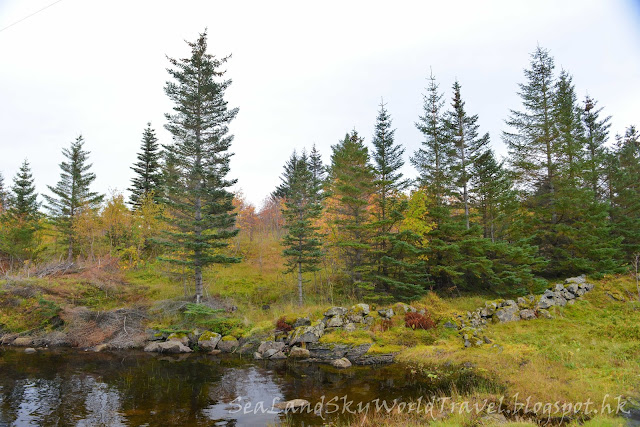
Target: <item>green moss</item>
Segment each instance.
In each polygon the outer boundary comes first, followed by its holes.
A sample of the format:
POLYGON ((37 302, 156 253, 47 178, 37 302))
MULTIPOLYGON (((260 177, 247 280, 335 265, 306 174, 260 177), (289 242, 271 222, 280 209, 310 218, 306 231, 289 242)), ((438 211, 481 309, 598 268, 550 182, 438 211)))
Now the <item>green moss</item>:
POLYGON ((237 341, 237 340, 234 336, 228 335, 225 336, 221 338, 222 341, 237 341))
POLYGON ((199 341, 207 341, 218 337, 221 335, 214 332, 209 331, 205 331, 199 338, 199 341))
POLYGON ((319 342, 326 344, 338 344, 351 345, 355 346, 364 344, 373 343, 373 335, 371 332, 362 330, 357 330, 351 333, 337 330, 325 334, 320 338, 319 342))
POLYGON ((167 340, 176 339, 180 339, 187 338, 187 334, 183 332, 173 332, 175 333, 171 333, 167 338, 167 340))
POLYGON ((387 354, 392 353, 397 353, 401 351, 404 347, 399 345, 389 344, 382 344, 376 343, 370 347, 366 354, 371 355, 387 354))

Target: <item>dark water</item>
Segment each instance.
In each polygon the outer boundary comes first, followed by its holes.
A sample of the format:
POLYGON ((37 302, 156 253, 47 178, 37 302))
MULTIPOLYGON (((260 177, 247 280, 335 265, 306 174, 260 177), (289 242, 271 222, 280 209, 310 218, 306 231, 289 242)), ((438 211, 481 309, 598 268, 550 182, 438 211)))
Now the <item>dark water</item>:
POLYGON ((189 355, 185 357, 149 355, 141 352, 111 353, 88 353, 70 350, 48 350, 26 355, 20 350, 0 349, 0 426, 26 425, 57 426, 65 425, 88 426, 194 425, 249 426, 274 425, 285 423, 296 425, 320 425, 346 421, 358 403, 364 403, 379 399, 379 405, 384 400, 391 404, 393 400, 404 401, 449 391, 453 385, 459 392, 477 387, 492 388, 489 382, 464 369, 436 370, 429 376, 419 375, 397 365, 378 367, 356 367, 340 371, 325 365, 283 362, 258 362, 234 356, 189 355), (290 414, 272 408, 272 403, 298 398, 309 400, 312 407, 325 401, 323 412, 290 414), (353 402, 347 411, 342 401, 353 402))

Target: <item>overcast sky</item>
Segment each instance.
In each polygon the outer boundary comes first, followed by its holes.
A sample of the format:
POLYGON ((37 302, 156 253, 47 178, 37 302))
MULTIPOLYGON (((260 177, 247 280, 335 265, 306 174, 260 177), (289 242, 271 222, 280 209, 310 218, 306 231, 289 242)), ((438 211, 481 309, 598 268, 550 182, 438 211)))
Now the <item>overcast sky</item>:
MULTIPOLYGON (((315 144, 328 162, 330 147, 355 128, 369 144, 381 96, 393 117, 397 141, 406 146, 406 176, 416 176, 407 158, 420 146, 421 135, 415 128, 430 67, 448 98, 454 78, 459 79, 468 111, 479 114, 481 130, 491 132, 492 144, 501 155, 507 153, 500 138, 509 110, 521 107, 516 92, 537 43, 551 51, 557 66, 572 72, 580 100, 588 93, 612 116, 612 136, 631 124, 640 125, 640 2, 607 0, 549 1, 333 1, 315 2, 110 0, 63 0, 0 33, 0 170, 9 182, 25 157, 31 162, 39 193, 58 180, 62 149, 82 133, 96 174, 95 189, 102 192, 127 190, 144 126, 150 121, 164 144, 170 142, 163 115, 172 108, 162 88, 168 78, 166 57, 185 57, 190 52, 184 40, 193 40, 208 26, 210 53, 220 56, 232 53, 227 76, 234 81, 228 92, 229 104, 241 108, 230 128, 235 135, 231 173, 250 201, 258 205, 278 182, 282 166, 292 151, 315 144)), ((0 0, 0 29, 48 5, 55 0, 0 0)))

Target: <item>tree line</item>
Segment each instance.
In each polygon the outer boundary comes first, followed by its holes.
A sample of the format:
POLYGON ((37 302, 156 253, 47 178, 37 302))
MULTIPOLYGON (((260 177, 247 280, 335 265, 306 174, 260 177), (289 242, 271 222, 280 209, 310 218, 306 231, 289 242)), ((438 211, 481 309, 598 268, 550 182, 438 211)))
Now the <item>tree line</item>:
MULTIPOLYGON (((534 291, 551 278, 576 274, 603 274, 623 271, 634 253, 640 252, 640 135, 632 125, 609 145, 610 118, 591 96, 579 101, 569 72, 556 72, 552 56, 540 46, 532 54, 518 93, 522 104, 510 112, 502 138, 509 148, 507 159, 499 159, 490 146, 490 135, 479 130, 478 115, 467 111, 460 82, 454 81, 448 99, 432 74, 423 95, 423 110, 414 124, 422 135, 421 148, 408 156, 419 177, 411 180, 403 175, 405 148, 396 140, 391 115, 384 101, 380 104, 370 147, 355 129, 332 147, 328 164, 324 164, 317 149, 294 151, 284 166, 280 182, 267 203, 270 216, 277 205, 285 228, 281 241, 286 270, 296 277, 299 304, 303 303, 305 274, 328 268, 341 293, 369 301, 414 300, 430 289, 448 292, 483 291, 515 295, 534 291)), ((9 188, 0 175, 0 251, 12 266, 36 262, 46 251, 64 254, 70 263, 79 255, 91 258, 97 244, 127 261, 157 258, 192 272, 197 302, 203 297, 203 269, 210 265, 240 262, 226 247, 238 231, 235 223, 252 221, 229 189, 237 182, 228 177, 232 136, 227 128, 239 111, 226 105, 225 91, 231 83, 220 69, 228 59, 207 54, 206 32, 189 45, 192 55, 183 59, 170 59, 170 78, 163 89, 175 107, 166 117, 172 141, 161 146, 150 123, 144 130, 127 204, 119 193, 106 198, 90 189, 95 179, 81 135, 64 151, 59 182, 45 196, 47 215, 41 212, 29 163, 25 161, 9 188)))

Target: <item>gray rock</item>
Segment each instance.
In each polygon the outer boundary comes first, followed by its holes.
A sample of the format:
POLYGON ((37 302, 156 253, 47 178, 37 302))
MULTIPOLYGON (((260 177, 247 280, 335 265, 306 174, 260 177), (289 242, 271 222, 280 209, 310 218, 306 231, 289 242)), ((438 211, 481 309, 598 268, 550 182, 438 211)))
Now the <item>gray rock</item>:
POLYGON ((562 293, 563 292, 554 292, 554 301, 556 306, 560 306, 563 307, 565 306, 567 301, 564 297, 562 293))
POLYGON ((534 311, 530 309, 524 309, 519 312, 519 315, 522 320, 531 320, 536 319, 536 316, 534 311))
POLYGON ((343 327, 344 331, 349 332, 354 332, 356 329, 356 325, 353 323, 348 323, 343 327))
POLYGON ((471 347, 471 342, 469 340, 465 339, 464 343, 464 347, 467 348, 471 347))
POLYGON ((14 340, 13 339, 12 345, 16 346, 27 347, 31 346, 32 344, 32 339, 29 337, 19 337, 14 340))
POLYGON ((272 354, 281 351, 285 348, 285 343, 283 342, 265 341, 260 344, 260 345, 257 350, 258 353, 263 354, 270 350, 274 350, 272 354))
POLYGON ((486 344, 491 344, 492 342, 492 340, 485 336, 484 335, 483 340, 486 344))
POLYGON ((263 358, 269 358, 279 352, 275 349, 271 348, 262 353, 263 358))
POLYGON ((302 326, 295 329, 291 337, 290 342, 290 346, 298 343, 313 343, 317 342, 324 333, 324 323, 318 321, 315 325, 307 326, 302 326))
POLYGON ((346 358, 342 358, 334 360, 331 363, 332 366, 336 368, 343 369, 348 368, 352 366, 352 363, 346 358))
POLYGON ((368 304, 360 303, 351 307, 351 308, 350 312, 353 313, 360 314, 363 316, 365 316, 370 313, 370 307, 368 304))
POLYGON ((282 402, 275 403, 273 406, 274 408, 284 410, 290 410, 298 408, 302 408, 306 406, 310 406, 310 402, 306 400, 302 399, 293 399, 293 400, 282 402))
POLYGON ((254 355, 254 359, 259 360, 263 359, 262 358, 262 356, 259 352, 255 352, 254 355))
POLYGON ((182 333, 172 333, 167 337, 167 341, 174 341, 179 342, 185 346, 188 346, 189 342, 188 336, 186 334, 182 333))
POLYGON ((344 316, 347 312, 347 309, 343 307, 339 307, 335 306, 336 307, 332 307, 325 312, 324 315, 326 317, 340 316, 344 316))
POLYGON ((297 318, 293 325, 292 325, 294 329, 301 326, 310 326, 311 324, 311 322, 309 318, 308 317, 304 317, 302 318, 297 318))
POLYGON ((295 346, 290 350, 289 355, 289 357, 294 358, 306 358, 310 357, 310 353, 308 349, 303 348, 295 346))
POLYGON ((205 332, 199 336, 198 343, 199 348, 210 351, 215 349, 217 345, 220 341, 222 337, 220 334, 211 332, 205 332))
POLYGON ((565 279, 565 284, 569 284, 573 283, 578 284, 582 284, 586 283, 586 276, 584 275, 565 279))
POLYGON ((572 300, 577 297, 576 296, 575 294, 571 292, 567 289, 563 289, 560 293, 564 299, 568 300, 572 300))
POLYGON ((569 305, 574 305, 575 303, 575 299, 571 299, 573 300, 570 300, 566 303, 569 305))
POLYGON ((579 285, 575 283, 569 283, 571 284, 567 285, 565 289, 575 295, 575 296, 579 296, 581 294, 577 293, 579 292, 579 285))
POLYGON ((394 312, 392 308, 388 308, 384 309, 378 310, 378 313, 380 317, 388 319, 393 317, 395 313, 394 312))
POLYGON ((25 355, 26 354, 31 354, 36 353, 36 349, 32 348, 33 347, 29 347, 24 350, 25 355))
POLYGON ((168 334, 155 329, 147 329, 146 332, 147 337, 147 341, 163 341, 167 339, 168 334))
POLYGON ((229 336, 229 338, 225 337, 219 341, 217 345, 217 349, 221 350, 222 352, 229 353, 233 352, 239 345, 239 343, 237 339, 229 336))
POLYGON ((353 362, 354 364, 359 365, 368 365, 366 366, 372 365, 385 364, 392 363, 395 358, 395 354, 391 353, 386 354, 368 355, 364 355, 353 362))
POLYGON ((452 321, 448 321, 443 324, 444 329, 445 328, 450 329, 458 329, 457 325, 451 322, 452 321))
POLYGON ((416 312, 416 309, 413 307, 404 303, 399 302, 394 305, 394 308, 396 308, 395 312, 402 312, 400 313, 405 314, 408 312, 416 312))
POLYGON ((336 315, 332 317, 331 317, 327 320, 326 325, 328 327, 339 327, 343 326, 345 322, 344 321, 343 317, 340 315, 336 315))
POLYGON ((366 354, 369 349, 370 349, 372 345, 371 343, 366 343, 368 344, 363 344, 353 347, 346 352, 345 357, 350 360, 352 361, 356 360, 366 354))
POLYGON ((175 341, 157 342, 153 342, 147 345, 144 349, 145 352, 149 352, 168 353, 172 354, 183 353, 189 353, 193 351, 190 348, 182 344, 181 342, 174 340, 175 341))
POLYGON ((564 291, 564 286, 561 284, 556 284, 553 288, 552 290, 555 292, 560 292, 564 291))
POLYGON ((494 318, 497 318, 499 322, 509 322, 516 321, 520 319, 518 312, 518 308, 517 305, 513 306, 509 305, 501 308, 495 312, 494 318))
POLYGON ((273 360, 277 360, 286 359, 287 357, 282 350, 281 352, 277 352, 270 356, 270 359, 273 360))
POLYGON ((363 322, 362 323, 366 325, 373 325, 375 321, 375 319, 371 316, 367 316, 363 318, 363 322))
POLYGON ((351 346, 340 344, 329 344, 313 343, 309 343, 307 347, 310 353, 310 357, 321 360, 329 360, 338 359, 344 357, 351 346))
POLYGON ((548 310, 544 309, 539 309, 538 312, 539 317, 547 318, 548 319, 552 319, 553 317, 548 310))
POLYGON ((580 286, 580 287, 588 292, 594 289, 595 285, 591 283, 585 283, 581 285, 580 286))
POLYGON ((542 309, 547 309, 552 306, 556 304, 555 296, 554 292, 550 291, 551 290, 546 290, 542 296, 541 296, 539 302, 538 300, 537 308, 542 309))
POLYGON ((364 319, 364 317, 360 314, 347 314, 346 319, 347 322, 350 323, 362 323, 364 319))
POLYGON ((512 300, 507 300, 502 303, 502 307, 506 307, 509 306, 513 307, 517 307, 517 305, 516 301, 512 300))

